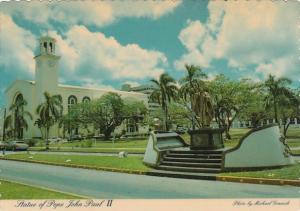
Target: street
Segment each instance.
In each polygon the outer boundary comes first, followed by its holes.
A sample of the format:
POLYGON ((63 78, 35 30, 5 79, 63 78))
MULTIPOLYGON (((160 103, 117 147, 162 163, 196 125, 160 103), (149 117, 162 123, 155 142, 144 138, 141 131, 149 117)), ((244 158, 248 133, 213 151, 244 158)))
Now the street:
POLYGON ((284 186, 262 185, 234 183, 214 181, 183 179, 138 175, 82 169, 48 165, 28 163, 12 161, 0 160, 0 179, 9 180, 53 189, 89 197, 90 198, 112 198, 117 199, 124 198, 140 198, 149 199, 172 198, 264 198, 299 198, 300 194, 300 187, 284 186))

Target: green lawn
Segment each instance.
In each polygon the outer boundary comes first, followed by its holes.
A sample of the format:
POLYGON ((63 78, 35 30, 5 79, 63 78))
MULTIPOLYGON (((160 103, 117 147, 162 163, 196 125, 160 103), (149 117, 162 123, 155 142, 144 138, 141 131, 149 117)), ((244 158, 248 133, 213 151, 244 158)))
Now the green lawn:
POLYGON ((300 154, 300 149, 296 150, 291 150, 293 154, 298 154, 296 155, 300 154))
POLYGON ((112 168, 128 170, 135 170, 146 171, 149 169, 142 162, 143 157, 138 156, 132 157, 121 158, 114 156, 103 156, 81 155, 71 155, 37 154, 33 154, 22 153, 16 154, 5 155, 5 158, 18 159, 24 159, 30 161, 45 161, 53 163, 62 164, 69 164, 82 165, 90 167, 97 167, 112 168))
MULTIPOLYGON (((142 139, 138 140, 115 140, 114 144, 112 141, 96 141, 98 142, 92 141, 92 147, 99 148, 145 148, 147 144, 148 139, 142 139)), ((89 140, 84 140, 82 141, 78 141, 66 143, 59 143, 52 144, 49 146, 56 147, 86 147, 89 140)))
POLYGON ((227 176, 247 177, 255 178, 259 178, 278 179, 283 179, 296 180, 300 180, 300 164, 295 165, 286 167, 285 167, 278 169, 268 170, 258 171, 238 172, 221 173, 220 175, 227 176))
MULTIPOLYGON (((136 153, 144 153, 146 148, 148 139, 144 139, 136 140, 124 139, 126 140, 115 140, 115 142, 109 141, 92 141, 92 147, 87 147, 88 142, 91 142, 91 140, 77 141, 70 143, 58 143, 50 145, 50 151, 58 151, 81 152, 117 152, 124 151, 136 153)), ((247 133, 250 129, 244 128, 246 129, 230 129, 230 134, 232 138, 231 140, 224 140, 225 147, 235 147, 238 143, 242 136, 247 133)), ((287 136, 287 142, 290 147, 300 147, 300 128, 289 128, 287 136)), ((44 150, 44 142, 39 142, 35 147, 31 147, 30 150, 44 150)), ((190 138, 187 133, 182 135, 183 139, 188 143, 190 143, 190 138)))
MULTIPOLYGON (((145 152, 145 148, 92 148, 94 147, 89 148, 75 147, 72 148, 68 147, 69 148, 63 147, 50 147, 50 151, 54 151, 71 152, 93 152, 112 153, 117 153, 123 151, 125 151, 131 153, 143 153, 145 152)), ((45 147, 30 147, 29 150, 32 151, 45 151, 45 147)))
POLYGON ((1 197, 0 198, 1 200, 6 199, 76 199, 80 198, 80 197, 62 193, 40 188, 38 188, 26 185, 15 183, 14 182, 2 181, 0 180, 1 184, 0 185, 1 189, 0 190, 1 197))

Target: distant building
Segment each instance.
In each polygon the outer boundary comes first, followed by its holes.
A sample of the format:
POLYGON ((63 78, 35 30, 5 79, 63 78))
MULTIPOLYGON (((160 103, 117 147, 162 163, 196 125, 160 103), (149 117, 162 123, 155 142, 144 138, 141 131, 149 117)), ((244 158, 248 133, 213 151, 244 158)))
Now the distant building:
MULTIPOLYGON (((34 57, 35 61, 35 81, 21 80, 17 80, 10 85, 5 92, 7 105, 6 104, 7 112, 11 104, 19 100, 24 99, 27 101, 28 105, 25 106, 24 110, 29 111, 33 116, 33 120, 28 120, 29 126, 28 130, 23 130, 21 136, 25 138, 37 137, 41 137, 40 131, 34 123, 38 117, 35 112, 38 105, 45 101, 43 93, 46 91, 53 95, 56 94, 61 94, 63 101, 63 113, 66 114, 69 106, 77 103, 89 101, 100 97, 108 92, 114 92, 120 94, 122 98, 131 98, 142 101, 143 101, 147 107, 148 99, 147 95, 140 92, 110 90, 108 89, 88 88, 84 87, 58 84, 59 68, 59 64, 60 56, 55 54, 56 45, 55 47, 56 40, 48 36, 44 36, 39 39, 39 54, 34 57)), ((50 133, 50 137, 54 137, 59 136, 59 130, 57 126, 51 129, 50 133)), ((139 127, 134 131, 139 133, 139 127)))
POLYGON ((155 88, 153 85, 142 85, 134 87, 130 87, 132 86, 128 84, 123 84, 121 90, 123 91, 134 92, 141 93, 147 95, 148 99, 148 104, 149 110, 150 112, 154 111, 159 108, 160 108, 160 105, 158 103, 154 102, 150 99, 150 95, 151 95, 155 88))

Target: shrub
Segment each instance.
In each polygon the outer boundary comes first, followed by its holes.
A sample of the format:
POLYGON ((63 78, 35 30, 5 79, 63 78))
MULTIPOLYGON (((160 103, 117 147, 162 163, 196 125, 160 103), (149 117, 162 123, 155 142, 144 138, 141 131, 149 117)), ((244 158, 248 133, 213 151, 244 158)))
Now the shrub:
POLYGON ((27 144, 28 144, 29 147, 31 147, 35 146, 38 141, 34 139, 27 139, 23 141, 27 144))
POLYGON ((93 141, 89 139, 89 141, 88 139, 85 143, 86 147, 90 147, 88 148, 92 147, 93 143, 93 141))

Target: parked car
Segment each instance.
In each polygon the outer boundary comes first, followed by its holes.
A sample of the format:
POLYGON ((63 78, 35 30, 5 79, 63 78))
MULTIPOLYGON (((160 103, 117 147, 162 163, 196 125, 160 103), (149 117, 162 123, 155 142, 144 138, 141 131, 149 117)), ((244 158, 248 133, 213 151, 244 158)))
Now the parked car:
POLYGON ((68 139, 68 141, 81 140, 83 140, 83 137, 80 135, 71 135, 68 139))
POLYGON ((52 138, 48 138, 48 141, 51 143, 57 143, 61 141, 62 139, 58 137, 50 137, 52 138))
POLYGON ((3 150, 6 146, 8 144, 4 143, 6 142, 0 141, 0 150, 3 150))
POLYGON ((27 150, 29 146, 23 141, 11 141, 7 143, 6 148, 8 150, 14 150, 12 151, 19 150, 27 150))
POLYGON ((175 131, 176 133, 181 134, 185 134, 187 130, 186 128, 182 127, 177 127, 175 131))

